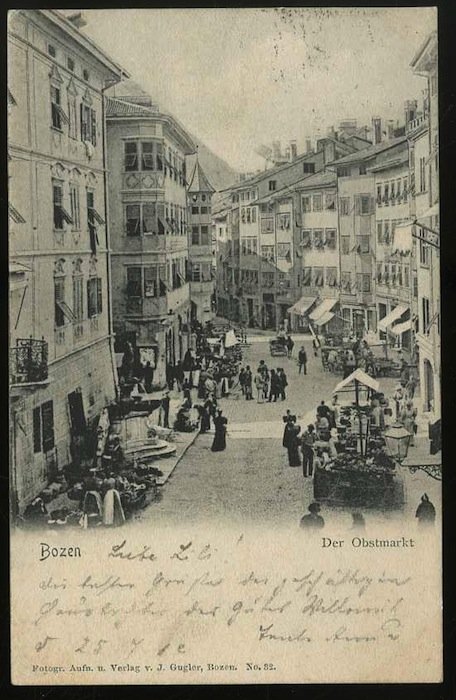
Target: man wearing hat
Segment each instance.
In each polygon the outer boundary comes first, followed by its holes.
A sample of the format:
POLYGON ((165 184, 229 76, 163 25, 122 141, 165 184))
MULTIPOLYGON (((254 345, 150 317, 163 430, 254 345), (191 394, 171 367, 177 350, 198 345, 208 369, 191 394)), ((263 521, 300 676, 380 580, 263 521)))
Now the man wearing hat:
POLYGON ((309 513, 301 518, 300 527, 305 529, 309 528, 314 529, 322 529, 325 524, 323 517, 319 514, 321 509, 319 503, 315 502, 311 502, 308 508, 309 513))

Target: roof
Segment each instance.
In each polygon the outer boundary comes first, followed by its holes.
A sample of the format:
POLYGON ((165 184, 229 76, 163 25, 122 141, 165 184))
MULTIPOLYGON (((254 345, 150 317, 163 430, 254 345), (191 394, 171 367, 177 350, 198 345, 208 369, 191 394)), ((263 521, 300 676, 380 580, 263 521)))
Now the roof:
POLYGON ((197 158, 190 180, 190 183, 188 187, 188 192, 206 192, 210 193, 216 191, 209 182, 197 158))
POLYGON ((341 165, 359 162, 359 161, 366 160, 373 158, 379 154, 407 141, 406 136, 402 136, 373 145, 331 162, 337 165, 341 165))
POLYGON ((375 380, 362 370, 358 368, 352 373, 347 377, 337 384, 332 393, 335 394, 345 388, 353 388, 355 381, 356 381, 363 385, 368 387, 377 392, 380 386, 378 381, 375 380))
POLYGON ((437 51, 437 31, 434 30, 429 34, 419 48, 412 60, 410 66, 414 69, 420 70, 417 65, 424 55, 427 49, 432 53, 437 51))
POLYGON ((48 10, 42 9, 37 11, 44 17, 60 28, 70 37, 79 44, 95 58, 107 68, 120 80, 123 76, 128 78, 130 74, 115 61, 89 37, 78 29, 75 23, 73 22, 59 10, 55 9, 48 10))
POLYGON ((397 166, 406 165, 408 166, 409 158, 408 149, 403 152, 395 157, 391 157, 381 161, 368 168, 368 171, 375 172, 383 170, 397 166))
POLYGON ((307 159, 314 157, 318 154, 314 151, 300 155, 292 161, 263 171, 244 181, 234 183, 229 187, 221 191, 232 191, 247 188, 265 179, 268 179, 278 173, 283 171, 299 162, 303 162, 307 159))
POLYGON ((336 176, 334 172, 321 170, 316 173, 302 177, 278 190, 266 194, 252 203, 259 204, 265 203, 273 199, 283 197, 286 193, 291 197, 291 192, 297 189, 324 187, 333 185, 336 186, 336 176))
POLYGON ((124 99, 120 99, 108 97, 106 101, 106 117, 113 117, 143 116, 147 117, 152 115, 152 110, 144 106, 128 102, 124 99))

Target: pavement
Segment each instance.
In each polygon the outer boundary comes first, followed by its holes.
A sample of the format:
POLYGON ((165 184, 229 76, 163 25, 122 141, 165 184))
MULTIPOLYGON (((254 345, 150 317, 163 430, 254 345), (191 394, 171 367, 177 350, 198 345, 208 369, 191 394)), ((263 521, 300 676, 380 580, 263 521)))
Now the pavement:
MULTIPOLYGON (((309 415, 322 399, 330 402, 333 389, 341 378, 323 370, 320 357, 314 357, 310 336, 293 336, 295 357, 301 345, 305 346, 308 357, 308 375, 299 375, 296 358, 271 357, 267 343, 271 335, 250 338, 249 346, 244 348, 243 366, 249 364, 254 372, 260 359, 264 359, 269 368, 283 367, 288 377, 287 401, 257 403, 256 399, 247 402, 239 391, 218 402, 228 420, 227 447, 225 452, 212 453, 210 449, 214 436, 210 433, 195 436, 176 462, 162 490, 162 498, 141 512, 141 520, 165 523, 182 522, 188 523, 211 522, 215 528, 220 521, 240 525, 248 522, 260 525, 295 526, 313 499, 313 484, 311 478, 303 478, 302 469, 289 467, 286 450, 282 446, 283 424, 282 417, 288 407, 299 418, 309 415)), ((403 467, 402 472, 406 497, 405 507, 398 511, 369 511, 365 519, 412 521, 422 493, 427 492, 439 512, 441 500, 441 483, 421 471, 413 473, 403 467)), ((348 526, 351 522, 351 511, 324 505, 321 511, 325 518, 348 526)), ((427 427, 420 426, 415 446, 409 449, 409 458, 428 456, 427 427)), ((395 379, 381 378, 380 385, 385 394, 391 396, 397 383, 395 379)))

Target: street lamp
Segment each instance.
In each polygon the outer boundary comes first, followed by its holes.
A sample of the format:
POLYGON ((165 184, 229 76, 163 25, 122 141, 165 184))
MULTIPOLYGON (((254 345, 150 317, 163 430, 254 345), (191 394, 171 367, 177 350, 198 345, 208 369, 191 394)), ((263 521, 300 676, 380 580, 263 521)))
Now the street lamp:
POLYGON ((406 458, 412 436, 401 424, 397 423, 385 430, 384 436, 387 454, 400 464, 406 458))

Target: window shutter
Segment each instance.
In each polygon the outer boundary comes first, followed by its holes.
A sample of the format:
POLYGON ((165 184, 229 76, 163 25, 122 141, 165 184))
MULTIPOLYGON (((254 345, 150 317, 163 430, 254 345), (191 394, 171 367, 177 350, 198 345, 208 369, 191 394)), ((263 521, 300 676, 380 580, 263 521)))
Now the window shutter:
POLYGON ((361 197, 358 195, 356 195, 355 198, 355 213, 356 215, 360 215, 361 209, 361 197))
POLYGON ((101 278, 97 278, 97 313, 100 314, 102 313, 102 280, 101 278))
POLYGON ((91 289, 90 283, 90 279, 86 282, 87 288, 87 307, 88 317, 91 318, 93 314, 92 315, 91 293, 90 289, 91 289))
POLYGON ((43 452, 48 452, 54 448, 54 431, 53 408, 53 403, 52 400, 43 404, 41 408, 42 427, 43 443, 43 452))
POLYGON ((33 437, 34 453, 38 453, 41 452, 41 411, 40 407, 38 407, 33 409, 33 437))
POLYGON ((90 110, 91 120, 91 141, 94 147, 95 145, 96 147, 97 139, 97 126, 96 111, 93 109, 90 110))
POLYGON ((85 134, 84 113, 83 109, 83 104, 81 101, 80 106, 80 129, 81 139, 82 141, 86 140, 85 134))

